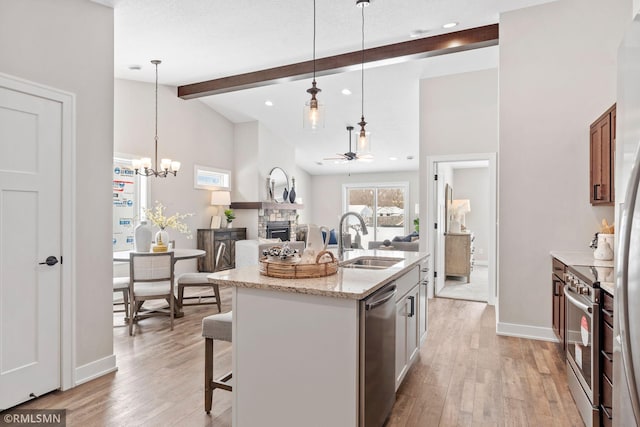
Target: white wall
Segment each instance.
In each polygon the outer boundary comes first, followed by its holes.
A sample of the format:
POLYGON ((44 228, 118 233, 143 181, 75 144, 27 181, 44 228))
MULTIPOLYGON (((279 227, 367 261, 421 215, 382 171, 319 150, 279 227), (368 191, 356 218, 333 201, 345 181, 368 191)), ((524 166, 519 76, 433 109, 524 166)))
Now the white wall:
POLYGON ((0 5, 0 72, 12 75, 76 94, 76 181, 75 263, 73 267, 75 278, 75 324, 76 368, 111 357, 113 353, 112 335, 111 244, 111 171, 113 148, 113 10, 84 0, 39 1, 35 0, 3 0, 0 5))
MULTIPOLYGON (((194 188, 194 164, 223 169, 232 170, 234 165, 234 129, 232 123, 198 100, 183 100, 177 97, 175 87, 158 85, 158 159, 167 157, 181 162, 181 169, 176 177, 158 178, 150 177, 150 207, 157 200, 165 206, 167 216, 177 212, 195 214, 183 221, 190 226, 193 235, 190 239, 174 230, 168 230, 171 239, 176 240, 176 247, 195 248, 197 244, 196 233, 197 228, 209 228, 211 215, 217 214, 217 208, 210 205, 211 191, 194 188)), ((116 79, 114 95, 114 152, 154 158, 155 84, 116 79)), ((197 270, 195 259, 176 263, 176 273, 197 270)), ((162 75, 162 63, 159 67, 159 75, 162 75)))
POLYGON ((453 199, 468 199, 470 202, 471 211, 465 215, 465 222, 466 228, 474 234, 474 247, 475 249, 474 258, 477 264, 486 265, 489 245, 489 237, 488 233, 489 227, 489 190, 489 172, 488 168, 460 168, 454 169, 453 178, 453 199))
POLYGON ((613 2, 602 0, 562 0, 538 6, 502 14, 500 22, 500 57, 499 254, 499 292, 498 331, 550 338, 552 290, 549 275, 551 268, 550 250, 587 250, 587 244, 603 218, 613 221, 613 207, 593 207, 589 203, 589 124, 616 101, 616 53, 624 29, 631 20, 631 0, 613 2))
MULTIPOLYGON (((319 175, 311 177, 311 197, 314 210, 310 212, 309 223, 326 226, 330 228, 337 229, 339 225, 339 221, 342 214, 342 184, 366 183, 409 182, 409 199, 407 205, 410 213, 408 221, 409 232, 413 230, 414 206, 418 203, 419 181, 418 171, 408 171, 406 172, 362 174, 340 175, 319 175)), ((306 196, 305 200, 310 198, 306 196)))
POLYGON ((485 70, 420 80, 420 133, 421 147, 425 149, 421 154, 421 162, 426 156, 498 152, 498 128, 497 124, 498 106, 498 69, 485 70))

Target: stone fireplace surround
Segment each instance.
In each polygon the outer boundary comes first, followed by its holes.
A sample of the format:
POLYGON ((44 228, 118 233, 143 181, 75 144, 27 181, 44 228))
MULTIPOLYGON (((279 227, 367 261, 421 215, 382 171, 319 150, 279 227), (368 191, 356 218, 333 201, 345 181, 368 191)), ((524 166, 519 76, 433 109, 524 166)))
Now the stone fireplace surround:
POLYGON ((258 238, 268 238, 267 233, 267 224, 270 222, 288 222, 290 227, 289 236, 289 241, 295 241, 295 238, 297 230, 296 216, 297 216, 296 210, 286 209, 277 209, 266 208, 258 210, 258 238))

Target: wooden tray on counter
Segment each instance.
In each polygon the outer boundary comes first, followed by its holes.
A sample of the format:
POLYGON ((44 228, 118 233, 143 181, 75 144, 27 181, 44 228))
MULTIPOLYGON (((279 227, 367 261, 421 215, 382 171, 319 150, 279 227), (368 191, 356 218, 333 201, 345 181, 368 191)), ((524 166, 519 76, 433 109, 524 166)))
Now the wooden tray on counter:
POLYGON ((308 264, 278 261, 273 261, 266 258, 260 259, 259 266, 259 270, 262 275, 279 278, 290 279, 297 279, 316 278, 328 276, 335 274, 338 270, 338 262, 332 252, 324 250, 318 253, 315 263, 308 264), (327 257, 331 260, 327 262, 320 262, 323 257, 327 257))

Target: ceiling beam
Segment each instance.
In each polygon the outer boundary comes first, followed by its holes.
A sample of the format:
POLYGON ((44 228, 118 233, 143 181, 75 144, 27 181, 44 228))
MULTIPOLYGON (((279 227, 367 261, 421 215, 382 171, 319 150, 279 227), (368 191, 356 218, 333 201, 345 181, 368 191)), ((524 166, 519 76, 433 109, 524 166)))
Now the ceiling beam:
MULTIPOLYGON (((424 38, 366 49, 364 53, 364 62, 379 65, 383 65, 468 50, 497 45, 499 36, 499 24, 493 24, 485 26, 424 38)), ((178 87, 178 97, 185 99, 190 99, 257 87, 297 80, 310 77, 313 72, 313 60, 302 62, 185 85, 178 87)), ((362 63, 362 50, 316 59, 316 75, 321 76, 353 70, 362 63)))

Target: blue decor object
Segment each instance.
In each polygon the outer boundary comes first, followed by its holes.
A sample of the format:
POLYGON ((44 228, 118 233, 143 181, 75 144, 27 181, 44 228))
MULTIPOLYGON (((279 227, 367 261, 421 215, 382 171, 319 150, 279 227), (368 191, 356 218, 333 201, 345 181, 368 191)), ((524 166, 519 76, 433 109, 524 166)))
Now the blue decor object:
MULTIPOLYGON (((330 245, 333 244, 338 244, 336 235, 335 230, 336 229, 332 229, 331 231, 330 229, 329 240, 328 244, 330 245)), ((326 238, 326 232, 324 231, 322 231, 323 239, 324 241, 326 238)))

